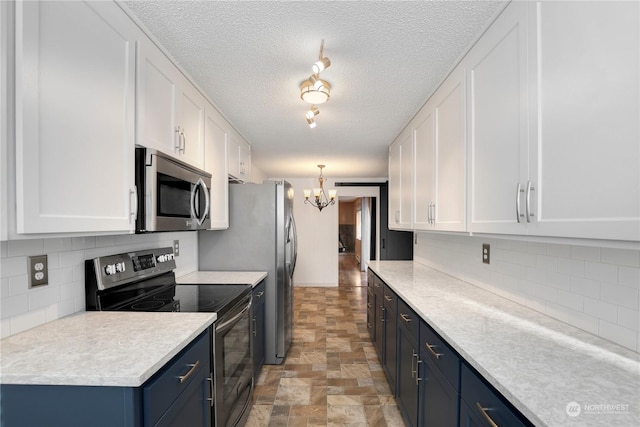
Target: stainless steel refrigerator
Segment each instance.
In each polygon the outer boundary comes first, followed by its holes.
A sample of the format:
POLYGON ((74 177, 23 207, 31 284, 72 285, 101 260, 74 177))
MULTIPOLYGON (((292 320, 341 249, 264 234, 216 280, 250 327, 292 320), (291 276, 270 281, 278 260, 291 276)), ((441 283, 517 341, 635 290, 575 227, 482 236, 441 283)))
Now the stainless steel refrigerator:
POLYGON ((282 363, 291 344, 293 332, 293 275, 296 263, 297 247, 295 221, 293 215, 293 188, 287 181, 266 181, 262 184, 229 184, 229 228, 225 231, 199 231, 199 270, 239 271, 266 271, 265 328, 265 364, 278 364, 282 363))

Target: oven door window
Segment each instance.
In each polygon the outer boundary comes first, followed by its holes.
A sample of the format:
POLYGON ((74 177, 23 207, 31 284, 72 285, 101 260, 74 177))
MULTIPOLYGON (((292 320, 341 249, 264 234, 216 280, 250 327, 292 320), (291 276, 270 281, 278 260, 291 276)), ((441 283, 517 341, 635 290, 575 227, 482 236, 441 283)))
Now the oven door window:
POLYGON ((191 201, 192 183, 167 175, 161 173, 157 173, 157 215, 163 217, 191 218, 191 201))
POLYGON ((222 340, 223 342, 222 354, 224 381, 223 399, 226 401, 230 398, 230 393, 237 393, 237 388, 242 385, 241 382, 246 376, 247 372, 251 370, 250 339, 249 313, 247 312, 225 333, 222 340))

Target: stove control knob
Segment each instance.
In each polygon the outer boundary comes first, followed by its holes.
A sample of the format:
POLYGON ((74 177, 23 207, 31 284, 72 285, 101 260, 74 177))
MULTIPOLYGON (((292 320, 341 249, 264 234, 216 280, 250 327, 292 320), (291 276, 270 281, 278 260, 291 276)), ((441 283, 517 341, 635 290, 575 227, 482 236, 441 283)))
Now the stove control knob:
POLYGON ((112 275, 116 273, 116 268, 115 264, 110 264, 105 266, 105 273, 108 277, 108 275, 112 275))
POLYGON ((159 255, 157 258, 157 262, 162 263, 166 261, 166 256, 164 255, 159 255))
POLYGON ((124 272, 126 268, 124 262, 120 262, 115 265, 116 272, 121 273, 119 272, 124 272))

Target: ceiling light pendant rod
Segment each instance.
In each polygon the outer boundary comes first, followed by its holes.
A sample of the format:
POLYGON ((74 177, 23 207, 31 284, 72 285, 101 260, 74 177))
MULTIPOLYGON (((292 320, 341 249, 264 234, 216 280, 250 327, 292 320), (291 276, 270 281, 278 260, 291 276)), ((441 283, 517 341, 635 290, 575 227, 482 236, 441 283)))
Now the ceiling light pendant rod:
POLYGON ((319 188, 314 188, 313 191, 314 195, 314 199, 310 201, 311 194, 311 190, 307 189, 304 190, 305 202, 306 203, 317 208, 321 211, 327 206, 335 204, 335 200, 337 192, 335 189, 329 190, 329 196, 326 195, 324 188, 324 182, 325 180, 322 173, 322 169, 326 166, 324 165, 317 165, 320 170, 320 175, 318 178, 319 184, 319 188))

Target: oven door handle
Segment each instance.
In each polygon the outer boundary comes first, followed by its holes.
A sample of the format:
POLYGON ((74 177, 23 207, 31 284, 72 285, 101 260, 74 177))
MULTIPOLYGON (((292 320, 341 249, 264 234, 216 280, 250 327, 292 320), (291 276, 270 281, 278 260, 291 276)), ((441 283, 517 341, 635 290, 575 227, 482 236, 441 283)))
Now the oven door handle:
POLYGON ((225 321, 222 323, 216 326, 216 333, 221 332, 223 332, 229 329, 251 308, 252 302, 251 300, 241 311, 230 319, 225 321))

